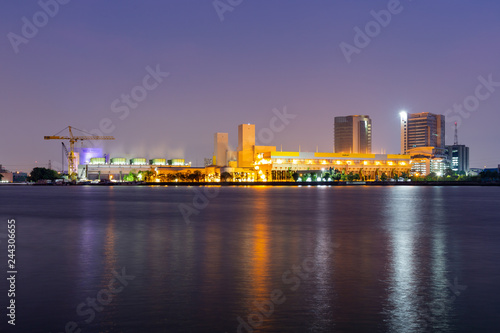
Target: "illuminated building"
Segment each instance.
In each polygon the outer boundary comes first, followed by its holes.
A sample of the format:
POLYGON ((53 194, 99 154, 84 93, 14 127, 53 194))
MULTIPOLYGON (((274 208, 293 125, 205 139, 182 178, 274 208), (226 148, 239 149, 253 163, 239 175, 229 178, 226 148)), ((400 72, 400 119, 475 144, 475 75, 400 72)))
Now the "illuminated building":
POLYGON ((374 154, 368 153, 332 153, 310 152, 290 152, 276 151, 276 146, 255 146, 255 124, 243 124, 238 126, 238 148, 236 153, 228 150, 228 137, 226 133, 216 133, 214 137, 214 155, 215 163, 202 167, 193 167, 182 159, 170 159, 166 165, 164 159, 151 159, 147 165, 145 158, 137 158, 130 160, 118 157, 112 157, 109 164, 104 158, 92 158, 90 164, 80 166, 79 177, 90 179, 109 179, 115 181, 120 181, 131 172, 135 173, 153 171, 158 176, 157 181, 174 181, 172 176, 186 175, 195 172, 203 174, 203 181, 210 182, 219 182, 223 179, 236 182, 271 181, 293 181, 292 174, 310 173, 322 180, 324 173, 331 173, 358 174, 360 180, 371 181, 379 179, 384 174, 389 178, 399 178, 403 173, 409 174, 411 167, 411 159, 409 155, 374 154), (220 161, 225 158, 226 164, 220 161))
POLYGON ((408 153, 411 157, 412 162, 411 163, 412 166, 411 171, 413 175, 418 174, 424 176, 429 174, 432 172, 437 173, 435 174, 441 177, 449 166, 449 163, 446 155, 442 154, 440 149, 436 149, 435 147, 420 147, 418 148, 413 148, 408 150, 408 153))
POLYGON ((146 158, 134 158, 130 159, 119 157, 114 157, 110 159, 110 163, 107 163, 105 158, 91 158, 88 164, 78 166, 78 178, 82 179, 97 180, 108 180, 119 181, 123 180, 123 177, 131 172, 136 173, 149 171, 153 171, 159 175, 164 174, 190 173, 196 170, 204 172, 204 168, 192 167, 190 163, 186 164, 184 159, 171 159, 167 160, 162 158, 156 158, 148 161, 146 158))
POLYGON ((186 164, 184 159, 169 159, 168 161, 168 165, 177 166, 185 166, 186 164))
POLYGON ((213 165, 222 166, 226 166, 227 164, 227 156, 229 148, 228 147, 228 133, 215 133, 214 138, 214 148, 213 161, 213 165))
POLYGON ((445 146, 445 116, 428 113, 429 112, 409 114, 403 110, 400 114, 401 122, 400 121, 401 130, 401 154, 407 154, 410 149, 422 147, 434 147, 437 151, 438 154, 443 154, 445 146))
POLYGON ((148 163, 146 159, 147 158, 134 158, 130 160, 130 164, 133 165, 148 165, 148 163))
POLYGON ((337 153, 363 153, 370 154, 372 146, 372 126, 371 119, 366 115, 352 115, 350 116, 335 117, 334 122, 334 151, 337 153))
POLYGON ((117 157, 113 157, 115 158, 111 158, 110 163, 112 165, 125 165, 129 164, 127 159, 125 158, 117 157))
POLYGON ((238 132, 237 165, 239 167, 251 167, 253 162, 253 148, 255 145, 255 125, 251 124, 242 124, 238 126, 238 132))
MULTIPOLYGON (((409 155, 395 155, 363 153, 340 153, 288 152, 276 151, 276 146, 255 146, 255 125, 239 125, 238 130, 239 134, 238 141, 238 170, 250 175, 254 172, 253 178, 258 181, 274 181, 291 180, 290 175, 295 172, 300 173, 315 173, 319 174, 338 171, 347 174, 351 172, 359 174, 363 180, 375 180, 384 173, 390 178, 403 173, 409 174, 411 166, 411 160, 409 155)), ((352 140, 353 133, 359 138, 359 131, 353 131, 351 125, 351 143, 356 143, 359 149, 371 150, 371 122, 367 116, 350 116, 358 129, 362 129, 364 139, 352 140)), ((224 172, 222 167, 219 172, 224 172)))
POLYGON ((150 163, 148 164, 157 166, 160 165, 167 165, 167 163, 166 159, 153 159, 149 161, 150 163))
POLYGON ((79 164, 89 164, 92 157, 93 158, 99 158, 103 157, 103 152, 101 148, 76 148, 74 149, 75 153, 78 153, 79 157, 78 162, 79 160, 79 164))
POLYGON ((445 150, 445 154, 450 162, 450 167, 453 171, 458 172, 463 172, 467 173, 469 170, 469 147, 462 145, 447 145, 445 150))
POLYGON ((255 162, 256 170, 268 180, 283 180, 287 178, 286 174, 291 172, 304 173, 316 173, 321 174, 325 172, 334 172, 335 170, 348 174, 351 172, 359 174, 363 180, 375 180, 384 173, 390 178, 403 173, 409 174, 411 168, 409 155, 373 154, 324 153, 318 152, 291 152, 269 151, 258 155, 255 162))

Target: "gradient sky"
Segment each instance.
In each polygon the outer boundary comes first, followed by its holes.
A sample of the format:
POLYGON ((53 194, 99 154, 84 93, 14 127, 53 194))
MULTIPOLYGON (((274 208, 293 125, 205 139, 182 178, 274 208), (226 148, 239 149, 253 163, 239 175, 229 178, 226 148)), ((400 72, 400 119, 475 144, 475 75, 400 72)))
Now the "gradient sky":
MULTIPOLYGON (((117 140, 99 144, 113 157, 182 158, 199 165, 213 153, 213 136, 215 132, 228 132, 231 146, 237 147, 237 124, 254 122, 257 131, 270 125, 274 108, 297 115, 269 144, 286 150, 321 151, 333 151, 333 117, 342 115, 367 114, 373 119, 373 152, 400 153, 399 111, 443 113, 475 93, 479 75, 500 83, 500 2, 495 0, 400 1, 401 9, 369 44, 347 62, 339 46, 343 42, 353 45, 356 25, 364 30, 366 24, 374 20, 370 12, 386 9, 390 1, 338 1, 244 0, 231 11, 225 12, 221 21, 211 1, 94 0, 72 1, 59 7, 59 12, 15 53, 7 34, 11 32, 22 36, 23 16, 33 22, 33 15, 42 9, 36 1, 3 1, 0 5, 0 31, 4 32, 0 44, 0 163, 9 169, 30 171, 37 161, 39 166, 46 166, 50 159, 55 166, 61 162, 61 144, 57 141, 43 141, 43 135, 53 135, 69 125, 88 131, 98 128, 102 119, 109 118, 115 127, 111 133, 117 140), (171 74, 122 120, 111 108, 113 101, 142 83, 147 67, 157 67, 171 74)), ((459 143, 470 146, 470 167, 495 166, 500 163, 500 130, 500 87, 496 87, 474 112, 460 113, 451 110, 450 116, 459 117, 459 143)), ((447 126, 447 144, 453 144, 453 126, 447 126)))

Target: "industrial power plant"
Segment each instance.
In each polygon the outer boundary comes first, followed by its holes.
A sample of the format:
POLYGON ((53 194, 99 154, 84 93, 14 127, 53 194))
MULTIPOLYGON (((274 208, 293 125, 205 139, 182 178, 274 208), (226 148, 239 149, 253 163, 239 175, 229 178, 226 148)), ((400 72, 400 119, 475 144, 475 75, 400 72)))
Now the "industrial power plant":
MULTIPOLYGON (((76 141, 97 140, 115 140, 112 136, 73 136, 72 127, 68 127, 69 136, 46 136, 45 140, 67 140, 71 143, 68 151, 62 142, 68 162, 69 177, 74 180, 119 182, 128 181, 166 182, 192 180, 208 182, 228 181, 232 182, 305 181, 331 181, 331 174, 357 175, 355 179, 362 181, 374 181, 386 178, 397 178, 410 175, 412 164, 410 155, 402 154, 371 154, 371 144, 361 152, 320 152, 278 151, 275 146, 264 146, 256 145, 254 124, 240 124, 238 128, 238 147, 236 151, 230 149, 228 133, 214 133, 214 149, 212 158, 205 162, 204 166, 193 166, 181 158, 170 158, 160 157, 149 159, 143 157, 127 158, 105 154, 100 148, 75 148, 76 141)), ((371 128, 367 128, 367 132, 371 137, 371 128)))

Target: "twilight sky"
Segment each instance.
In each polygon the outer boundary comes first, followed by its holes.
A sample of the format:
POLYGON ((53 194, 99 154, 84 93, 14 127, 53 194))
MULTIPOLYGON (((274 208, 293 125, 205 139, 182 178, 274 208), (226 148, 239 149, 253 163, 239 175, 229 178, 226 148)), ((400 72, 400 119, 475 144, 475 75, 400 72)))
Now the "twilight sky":
MULTIPOLYGON (((442 0, 361 1, 219 0, 219 14, 212 1, 94 0, 61 0, 56 14, 53 0, 42 0, 53 17, 39 13, 42 9, 38 1, 3 1, 0 5, 0 67, 0 163, 12 170, 30 171, 33 165, 46 166, 50 159, 57 170, 61 160, 61 144, 57 141, 43 141, 43 135, 53 135, 69 125, 88 131, 101 127, 117 140, 97 144, 113 157, 182 158, 199 165, 213 153, 214 132, 228 132, 231 145, 237 147, 237 124, 254 122, 262 144, 281 146, 285 150, 317 151, 333 151, 333 117, 365 113, 373 119, 373 152, 400 153, 399 110, 445 114, 459 124, 459 143, 470 146, 471 167, 495 166, 500 163, 500 112, 500 2, 496 0, 442 0), (276 111, 282 112, 295 115, 285 126, 274 120, 276 111), (356 27, 373 37, 355 39, 356 27), (271 131, 259 132, 263 128, 275 129, 270 141, 266 135, 271 131), (383 11, 379 24, 371 13, 383 11), (347 59, 340 46, 342 42, 349 54, 347 59), (125 100, 131 93, 139 101, 125 100), (157 81, 148 73, 157 71, 157 81), (33 31, 33 20, 40 26, 33 31)), ((453 144, 453 125, 447 126, 447 144, 453 144)))

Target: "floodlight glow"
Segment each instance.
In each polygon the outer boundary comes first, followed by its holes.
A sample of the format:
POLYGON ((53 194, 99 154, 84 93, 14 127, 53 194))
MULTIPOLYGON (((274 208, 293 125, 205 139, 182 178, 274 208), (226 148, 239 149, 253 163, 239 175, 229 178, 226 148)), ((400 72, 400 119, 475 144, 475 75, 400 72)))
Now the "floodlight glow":
POLYGON ((402 120, 406 121, 407 119, 407 112, 403 110, 399 112, 399 114, 402 120))

